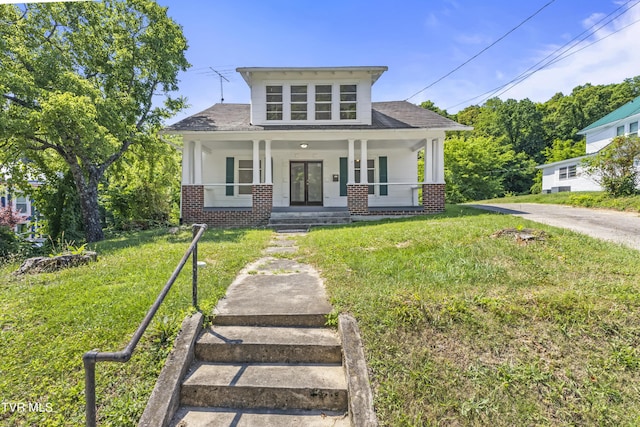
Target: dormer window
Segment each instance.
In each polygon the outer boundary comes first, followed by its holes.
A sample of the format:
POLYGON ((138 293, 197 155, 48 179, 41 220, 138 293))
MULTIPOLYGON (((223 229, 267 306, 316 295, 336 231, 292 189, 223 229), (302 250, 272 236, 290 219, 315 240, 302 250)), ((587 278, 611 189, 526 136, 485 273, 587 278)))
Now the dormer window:
POLYGON ((307 86, 303 85, 291 85, 291 120, 307 120, 307 86))
POLYGON ((283 120, 283 86, 266 86, 266 116, 267 120, 283 120))
POLYGON ((357 85, 340 85, 340 120, 356 120, 357 91, 357 85))
POLYGON ((332 85, 315 85, 315 120, 331 120, 332 116, 332 85))

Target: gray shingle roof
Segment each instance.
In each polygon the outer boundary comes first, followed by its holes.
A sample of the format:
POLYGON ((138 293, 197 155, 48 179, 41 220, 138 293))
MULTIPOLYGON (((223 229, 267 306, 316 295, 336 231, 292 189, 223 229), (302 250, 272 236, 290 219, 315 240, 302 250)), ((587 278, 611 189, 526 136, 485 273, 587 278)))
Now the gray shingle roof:
POLYGON ((469 128, 436 113, 405 101, 393 101, 389 102, 372 102, 372 125, 271 125, 259 126, 250 124, 250 104, 217 104, 167 127, 164 131, 247 131, 280 130, 311 130, 334 129, 404 129, 417 128, 455 130, 465 130, 469 128))

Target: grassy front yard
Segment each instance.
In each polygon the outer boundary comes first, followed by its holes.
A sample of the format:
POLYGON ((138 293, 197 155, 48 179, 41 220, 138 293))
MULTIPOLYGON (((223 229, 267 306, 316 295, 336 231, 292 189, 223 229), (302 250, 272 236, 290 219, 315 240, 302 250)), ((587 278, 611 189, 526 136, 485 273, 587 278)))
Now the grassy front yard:
MULTIPOLYGON (((11 275, 17 265, 5 266, 0 271, 0 425, 23 426, 77 426, 84 424, 84 373, 81 354, 96 347, 104 351, 118 351, 123 349, 187 248, 191 238, 190 230, 174 236, 160 229, 105 241, 97 245, 98 262, 91 265, 49 274, 41 274, 17 278, 11 275), (30 404, 37 410, 19 410, 19 403, 30 404)), ((188 263, 128 364, 102 363, 97 365, 97 393, 99 423, 103 426, 123 426, 136 425, 159 373, 181 321, 188 312, 191 302, 191 269, 188 263)), ((199 248, 200 259, 208 264, 200 270, 199 291, 201 307, 210 311, 241 268, 249 261, 257 258, 271 235, 269 231, 234 230, 230 231, 208 230, 199 248)))
MULTIPOLYGON (((632 426, 640 423, 640 252, 566 231, 516 218, 463 207, 449 207, 445 215, 312 230, 299 240, 301 259, 320 269, 336 310, 352 312, 359 321, 374 385, 376 411, 384 426, 460 425, 591 425, 632 426), (519 242, 511 235, 492 237, 493 232, 508 228, 533 228, 545 232, 543 240, 519 242)), ((7 403, 36 402, 52 412, 6 411, 0 405, 0 424, 40 426, 81 425, 84 419, 82 354, 89 349, 121 350, 187 247, 190 232, 174 236, 156 230, 100 243, 98 263, 67 271, 16 278, 9 274, 16 266, 0 268, 0 398, 7 403)), ((190 270, 182 273, 156 321, 128 365, 101 363, 97 370, 100 425, 121 426, 135 425, 160 370, 177 326, 190 307, 190 270)), ((208 264, 201 272, 202 307, 210 310, 241 267, 258 256, 272 234, 268 231, 208 231, 199 253, 208 264)))
POLYGON ((337 310, 352 312, 359 321, 374 386, 376 412, 384 426, 458 425, 518 426, 523 425, 640 425, 640 252, 596 240, 575 233, 529 222, 518 218, 482 212, 464 207, 453 207, 443 216, 315 230, 300 240, 307 261, 318 266, 337 310), (546 239, 520 244, 513 236, 491 237, 500 229, 532 227, 547 232, 546 239))

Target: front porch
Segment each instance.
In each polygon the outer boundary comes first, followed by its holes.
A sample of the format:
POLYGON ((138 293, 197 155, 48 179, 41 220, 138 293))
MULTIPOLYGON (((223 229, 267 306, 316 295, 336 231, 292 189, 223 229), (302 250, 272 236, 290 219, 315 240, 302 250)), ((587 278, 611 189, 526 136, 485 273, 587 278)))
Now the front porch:
POLYGON ((204 195, 205 189, 203 185, 183 185, 182 190, 183 203, 182 208, 182 223, 206 223, 211 226, 222 227, 249 227, 273 225, 274 218, 299 217, 303 217, 306 221, 298 221, 299 224, 320 225, 343 223, 370 218, 419 215, 439 213, 444 212, 444 184, 422 184, 423 200, 420 206, 409 205, 403 206, 369 206, 369 185, 357 184, 348 185, 347 192, 347 207, 303 206, 273 207, 273 185, 260 184, 252 186, 251 207, 204 207, 204 195), (325 219, 335 217, 347 219, 339 222, 325 219))

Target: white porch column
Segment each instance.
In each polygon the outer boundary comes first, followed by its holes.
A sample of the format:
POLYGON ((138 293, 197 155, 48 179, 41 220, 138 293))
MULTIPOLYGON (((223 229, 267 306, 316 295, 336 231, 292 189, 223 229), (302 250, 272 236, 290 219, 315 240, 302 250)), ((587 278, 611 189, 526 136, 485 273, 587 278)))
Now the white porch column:
POLYGON ((360 140, 360 147, 361 151, 360 153, 361 157, 360 162, 361 160, 360 167, 360 184, 368 184, 368 167, 367 158, 368 160, 367 140, 360 140))
POLYGON ((271 149, 271 140, 265 140, 265 184, 272 184, 272 170, 271 149))
POLYGON ((348 143, 348 175, 347 184, 354 184, 355 180, 355 159, 354 140, 349 138, 348 143))
POLYGON ((253 185, 260 184, 260 163, 259 152, 260 140, 253 140, 253 185))
POLYGON ((440 138, 435 140, 436 143, 435 156, 437 163, 435 166, 435 178, 436 183, 441 184, 445 184, 444 163, 444 139, 440 138))
POLYGON ((194 184, 198 185, 202 184, 202 141, 195 141, 194 154, 194 184))
POLYGON ((192 168, 193 148, 193 141, 185 141, 184 143, 182 155, 182 185, 188 185, 193 183, 192 178, 192 174, 193 166, 192 168))
POLYGON ((433 147, 432 142, 425 138, 424 159, 424 179, 423 183, 433 183, 433 155, 434 155, 433 151, 433 147))

